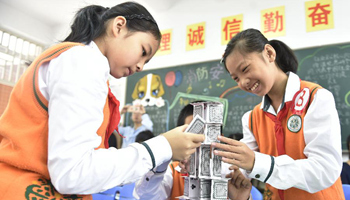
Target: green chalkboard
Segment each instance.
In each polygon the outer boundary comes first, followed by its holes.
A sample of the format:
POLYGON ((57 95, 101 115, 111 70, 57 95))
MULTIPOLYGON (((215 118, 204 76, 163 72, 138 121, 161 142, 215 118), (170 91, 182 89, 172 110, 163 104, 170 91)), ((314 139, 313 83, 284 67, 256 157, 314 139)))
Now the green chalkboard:
MULTIPOLYGON (((150 98, 149 104, 145 106, 147 112, 150 116, 154 124, 154 128, 153 132, 157 135, 175 127, 178 115, 183 106, 195 100, 218 101, 224 103, 224 117, 223 134, 226 136, 232 133, 242 132, 241 118, 244 113, 250 110, 261 101, 260 97, 240 90, 237 85, 231 78, 224 67, 219 62, 218 60, 213 61, 152 70, 146 70, 127 78, 126 104, 130 104, 142 97, 147 95, 152 97, 151 93, 156 96, 150 98), (147 83, 147 76, 152 82, 147 83), (145 89, 151 86, 152 90, 145 89)), ((350 44, 341 44, 337 45, 319 47, 299 50, 295 50, 296 55, 300 63, 298 71, 300 78, 318 83, 332 92, 335 98, 341 122, 343 149, 346 149, 346 138, 350 133, 350 69, 350 44)), ((126 115, 125 122, 126 125, 131 125, 130 115, 126 115)))

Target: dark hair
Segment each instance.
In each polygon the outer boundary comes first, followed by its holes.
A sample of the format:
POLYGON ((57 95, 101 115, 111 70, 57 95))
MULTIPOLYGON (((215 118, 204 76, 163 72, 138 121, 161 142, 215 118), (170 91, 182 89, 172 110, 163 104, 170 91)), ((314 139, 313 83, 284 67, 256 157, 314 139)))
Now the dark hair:
POLYGON ((228 55, 236 49, 241 53, 244 54, 255 52, 262 52, 266 44, 270 44, 274 48, 276 52, 276 59, 275 61, 278 67, 285 73, 289 71, 296 73, 298 65, 298 62, 296 57, 292 50, 284 43, 278 40, 274 40, 268 41, 266 37, 258 30, 254 29, 246 29, 233 37, 228 43, 223 56, 222 61, 227 69, 225 62, 228 55))
POLYGON ((243 138, 243 133, 231 133, 233 134, 229 134, 228 137, 229 138, 234 139, 239 141, 240 140, 243 138))
POLYGON ((91 5, 83 8, 79 10, 75 16, 74 22, 71 26, 71 32, 67 38, 64 41, 84 43, 88 44, 93 40, 106 33, 106 26, 108 21, 118 16, 124 16, 127 21, 126 25, 128 29, 128 31, 133 32, 141 31, 142 32, 150 32, 159 42, 161 38, 161 34, 157 24, 152 15, 148 12, 146 8, 139 4, 135 2, 124 2, 126 3, 119 4, 111 8, 106 8, 101 6, 95 5, 91 5))
POLYGON ((137 136, 136 135, 135 142, 141 143, 145 141, 154 137, 154 133, 153 135, 152 131, 148 130, 143 130, 145 131, 141 131, 137 136))
POLYGON ((199 101, 194 101, 186 105, 186 106, 181 109, 183 110, 181 110, 177 120, 177 126, 181 126, 185 124, 185 120, 188 116, 193 115, 193 108, 194 108, 192 104, 191 103, 196 103, 203 102, 205 101, 197 100, 199 101))
POLYGON ((193 105, 189 103, 190 104, 188 104, 184 107, 182 109, 180 112, 180 113, 177 120, 177 126, 182 126, 183 124, 184 126, 185 120, 188 116, 193 115, 193 105))

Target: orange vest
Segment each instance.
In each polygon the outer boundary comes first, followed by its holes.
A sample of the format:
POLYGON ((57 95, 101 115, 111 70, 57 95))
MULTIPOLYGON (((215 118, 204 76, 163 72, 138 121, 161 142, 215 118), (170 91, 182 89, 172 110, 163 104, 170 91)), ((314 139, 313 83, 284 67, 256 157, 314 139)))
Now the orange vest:
MULTIPOLYGON (((38 199, 53 199, 58 200, 77 199, 81 200, 92 199, 91 195, 62 195, 57 192, 51 183, 47 165, 48 149, 48 102, 39 90, 38 77, 39 69, 44 62, 47 62, 57 57, 63 52, 75 46, 84 44, 77 43, 65 42, 54 46, 42 53, 31 65, 22 76, 13 89, 9 101, 8 105, 0 119, 0 138, 3 137, 0 144, 0 199, 9 200, 38 199)), ((106 129, 109 123, 110 115, 110 111, 108 97, 106 97, 106 103, 104 107, 104 120, 97 132, 98 135, 102 137, 102 142, 98 148, 105 148, 106 129)))
MULTIPOLYGON (((250 115, 249 126, 255 137, 261 153, 262 153, 274 156, 278 156, 277 146, 275 137, 274 122, 269 117, 265 115, 263 110, 260 107, 261 103, 253 109, 250 115)), ((285 136, 285 148, 286 154, 295 160, 298 159, 305 159, 306 157, 303 152, 305 147, 305 143, 303 129, 303 120, 308 108, 312 101, 317 90, 320 86, 314 83, 305 81, 301 81, 301 89, 308 88, 310 89, 310 93, 309 102, 306 108, 299 117, 301 117, 302 127, 297 133, 291 132, 287 127, 287 121, 293 114, 290 108, 287 115, 281 122, 285 136)), ((340 179, 339 177, 334 184, 328 188, 312 194, 306 191, 295 188, 284 190, 284 200, 331 200, 329 199, 345 200, 340 179)), ((268 184, 266 184, 264 195, 264 199, 273 200, 280 200, 279 194, 277 189, 268 184)))
POLYGON ((170 164, 171 166, 173 178, 173 185, 171 195, 171 200, 177 200, 179 199, 175 197, 177 197, 182 196, 184 193, 184 179, 181 174, 181 173, 174 169, 179 165, 179 162, 175 161, 177 162, 173 162, 170 164))

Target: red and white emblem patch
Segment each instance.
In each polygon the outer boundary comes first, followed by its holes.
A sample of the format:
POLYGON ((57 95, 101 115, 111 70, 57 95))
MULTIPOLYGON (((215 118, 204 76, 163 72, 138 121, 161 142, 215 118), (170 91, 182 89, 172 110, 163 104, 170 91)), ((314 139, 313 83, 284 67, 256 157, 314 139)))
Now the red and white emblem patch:
POLYGON ((306 109, 306 105, 308 104, 309 100, 310 92, 309 88, 305 88, 299 91, 294 95, 292 107, 291 106, 293 115, 294 114, 301 115, 304 110, 306 109))

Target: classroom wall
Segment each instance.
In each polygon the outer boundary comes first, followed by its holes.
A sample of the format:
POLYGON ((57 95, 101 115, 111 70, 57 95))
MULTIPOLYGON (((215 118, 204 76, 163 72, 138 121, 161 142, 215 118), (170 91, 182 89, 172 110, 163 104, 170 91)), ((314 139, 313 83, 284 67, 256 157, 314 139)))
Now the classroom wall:
POLYGON ((43 23, 38 19, 36 19, 7 5, 0 1, 0 27, 14 34, 19 35, 31 41, 33 41, 46 47, 47 47, 54 43, 54 39, 53 35, 55 35, 54 32, 49 25, 43 23))
POLYGON ((285 6, 286 18, 286 36, 275 38, 285 42, 293 49, 297 49, 338 43, 349 42, 350 23, 348 23, 350 16, 348 9, 350 6, 350 1, 346 0, 333 0, 334 12, 334 29, 315 32, 306 33, 304 4, 304 0, 291 1, 285 0, 263 0, 265 1, 253 0, 240 1, 234 0, 204 0, 200 1, 195 0, 191 1, 181 1, 173 7, 168 12, 155 15, 161 29, 173 29, 173 51, 171 55, 155 57, 146 67, 146 69, 159 68, 189 63, 200 62, 219 59, 223 53, 226 45, 221 45, 221 17, 243 14, 244 28, 255 28, 260 29, 260 11, 264 9, 282 6, 285 6), (206 48, 204 49, 186 52, 185 48, 186 32, 186 26, 192 24, 197 23, 205 21, 207 30, 206 37, 206 48))
MULTIPOLYGON (((152 13, 156 19, 161 30, 168 29, 173 29, 173 39, 172 54, 168 55, 155 57, 146 65, 145 70, 213 60, 219 59, 225 48, 221 43, 220 38, 221 18, 224 17, 239 14, 244 14, 244 28, 256 28, 260 29, 260 11, 264 9, 281 6, 285 6, 287 30, 286 36, 275 38, 286 42, 293 49, 297 49, 338 43, 349 42, 350 23, 347 22, 350 18, 350 12, 346 9, 350 7, 350 1, 346 0, 333 0, 334 12, 334 29, 307 33, 305 27, 304 0, 291 1, 289 0, 248 0, 244 1, 232 0, 196 0, 186 1, 182 0, 172 6, 169 10, 164 13, 152 13), (204 49, 186 52, 185 47, 186 25, 206 21, 207 32, 206 33, 206 48, 204 49)), ((69 23, 51 27, 13 8, 8 6, 0 1, 0 26, 32 39, 48 46, 64 38, 69 32, 69 23)))

